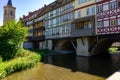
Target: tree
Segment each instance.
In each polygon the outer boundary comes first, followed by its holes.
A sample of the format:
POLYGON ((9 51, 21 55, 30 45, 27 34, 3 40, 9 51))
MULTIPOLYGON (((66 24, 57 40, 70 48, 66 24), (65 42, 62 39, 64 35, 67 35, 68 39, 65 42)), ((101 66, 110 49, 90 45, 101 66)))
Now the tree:
POLYGON ((13 58, 15 54, 18 50, 20 47, 21 49, 21 44, 23 43, 25 39, 28 34, 28 29, 22 25, 22 24, 19 20, 18 22, 14 21, 11 21, 3 25, 0 29, 0 55, 2 56, 3 60, 5 60, 13 58))

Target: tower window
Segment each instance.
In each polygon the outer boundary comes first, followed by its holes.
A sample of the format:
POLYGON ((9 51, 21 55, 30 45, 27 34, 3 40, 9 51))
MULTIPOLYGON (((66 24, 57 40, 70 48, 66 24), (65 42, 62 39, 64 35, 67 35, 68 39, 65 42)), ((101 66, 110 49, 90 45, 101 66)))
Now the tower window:
POLYGON ((6 16, 7 14, 7 10, 6 9, 4 13, 5 13, 6 16))
POLYGON ((13 12, 11 10, 10 14, 13 15, 13 12))

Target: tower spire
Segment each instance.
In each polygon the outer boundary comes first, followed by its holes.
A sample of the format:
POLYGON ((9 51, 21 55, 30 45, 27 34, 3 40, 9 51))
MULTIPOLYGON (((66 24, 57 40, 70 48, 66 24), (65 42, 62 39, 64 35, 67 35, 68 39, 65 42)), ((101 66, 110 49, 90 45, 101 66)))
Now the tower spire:
POLYGON ((7 5, 12 6, 12 2, 13 1, 9 0, 8 1, 7 5))

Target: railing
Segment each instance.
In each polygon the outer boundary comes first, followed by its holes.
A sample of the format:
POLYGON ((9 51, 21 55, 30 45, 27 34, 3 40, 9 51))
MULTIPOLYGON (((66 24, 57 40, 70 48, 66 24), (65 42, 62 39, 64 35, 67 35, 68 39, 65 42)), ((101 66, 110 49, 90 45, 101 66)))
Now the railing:
POLYGON ((41 26, 33 29, 34 31, 43 30, 44 31, 45 30, 45 26, 41 26))
POLYGON ((29 36, 26 38, 30 41, 41 41, 45 40, 45 36, 43 35, 39 36, 29 36))
POLYGON ((94 28, 88 29, 81 29, 77 30, 73 28, 72 29, 72 37, 78 37, 87 36, 91 36, 95 35, 94 28))

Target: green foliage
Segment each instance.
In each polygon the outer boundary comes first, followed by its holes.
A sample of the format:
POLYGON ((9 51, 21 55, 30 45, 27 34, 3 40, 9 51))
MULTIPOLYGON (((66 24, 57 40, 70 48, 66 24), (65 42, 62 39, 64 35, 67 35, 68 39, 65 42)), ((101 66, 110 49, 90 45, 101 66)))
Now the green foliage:
POLYGON ((30 50, 37 53, 41 55, 42 56, 42 60, 44 60, 44 58, 46 55, 47 54, 48 54, 52 51, 45 49, 46 50, 37 49, 33 49, 35 50, 30 50))
POLYGON ((2 57, 0 55, 0 64, 2 61, 2 57))
POLYGON ((41 59, 41 56, 40 55, 33 52, 29 52, 31 51, 21 49, 20 51, 22 52, 18 52, 14 59, 12 60, 1 63, 0 66, 1 67, 0 70, 0 78, 2 78, 14 72, 20 71, 23 70, 34 67, 41 59))
POLYGON ((28 29, 21 24, 21 22, 19 22, 11 21, 3 25, 0 29, 0 79, 14 72, 19 71, 33 67, 41 60, 41 56, 38 54, 37 54, 34 52, 22 49, 21 46, 21 45, 25 40, 26 37, 28 33, 28 29))
POLYGON ((0 55, 2 56, 3 60, 7 60, 13 58, 18 49, 22 46, 21 45, 25 39, 25 37, 26 37, 28 33, 28 29, 21 24, 21 22, 11 21, 3 25, 0 29, 0 55))
POLYGON ((109 48, 109 52, 113 53, 117 51, 117 48, 109 48))

